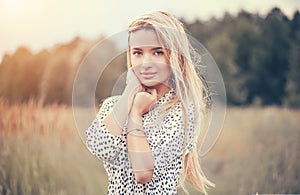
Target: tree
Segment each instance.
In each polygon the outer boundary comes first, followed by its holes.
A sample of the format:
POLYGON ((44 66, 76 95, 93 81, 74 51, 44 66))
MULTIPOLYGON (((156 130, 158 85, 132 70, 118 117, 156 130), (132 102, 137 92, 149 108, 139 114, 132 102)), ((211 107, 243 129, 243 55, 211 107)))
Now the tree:
POLYGON ((300 107, 300 75, 299 77, 300 69, 300 55, 299 57, 300 51, 300 15, 298 11, 294 14, 293 20, 291 22, 291 46, 289 56, 289 70, 287 74, 287 81, 285 91, 286 89, 286 96, 284 101, 285 105, 287 105, 291 107, 300 107))
MULTIPOLYGON (((254 41, 254 45, 252 44, 253 49, 250 51, 246 51, 242 53, 243 49, 241 47, 237 49, 239 53, 237 60, 240 66, 244 62, 245 64, 249 63, 247 68, 243 67, 244 72, 248 72, 247 77, 246 86, 249 91, 248 101, 252 103, 256 99, 260 99, 262 104, 267 105, 274 104, 281 105, 285 94, 286 76, 288 68, 289 38, 289 22, 286 16, 278 8, 274 8, 260 24, 261 33, 258 39, 251 40, 251 34, 248 33, 247 38, 239 40, 239 43, 248 42, 250 46, 254 41), (251 56, 248 58, 247 54, 251 56)), ((247 48, 246 44, 243 48, 247 48)))

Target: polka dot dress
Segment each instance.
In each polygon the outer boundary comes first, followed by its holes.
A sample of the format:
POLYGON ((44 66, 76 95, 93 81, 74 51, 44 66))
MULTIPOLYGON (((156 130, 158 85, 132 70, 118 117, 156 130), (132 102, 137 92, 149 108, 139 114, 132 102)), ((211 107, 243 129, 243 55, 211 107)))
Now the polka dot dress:
MULTIPOLYGON (((114 96, 109 98, 104 101, 96 118, 86 132, 87 139, 86 144, 91 153, 102 161, 107 172, 109 181, 108 188, 108 194, 111 195, 121 194, 132 195, 147 194, 151 195, 160 194, 177 194, 177 189, 179 178, 183 165, 183 156, 195 145, 193 141, 184 142, 184 126, 181 103, 178 103, 170 108, 166 114, 161 114, 166 102, 175 94, 174 89, 172 89, 161 98, 149 112, 143 115, 142 121, 145 134, 150 146, 154 160, 154 170, 152 180, 145 184, 137 184, 134 177, 130 161, 128 155, 126 139, 126 125, 123 132, 120 136, 112 135, 102 122, 103 119, 113 107, 118 100, 120 96, 114 96)), ((193 140, 193 126, 191 122, 188 122, 188 131, 187 140, 193 140)), ((189 112, 188 117, 189 121, 193 121, 193 112, 189 112)))

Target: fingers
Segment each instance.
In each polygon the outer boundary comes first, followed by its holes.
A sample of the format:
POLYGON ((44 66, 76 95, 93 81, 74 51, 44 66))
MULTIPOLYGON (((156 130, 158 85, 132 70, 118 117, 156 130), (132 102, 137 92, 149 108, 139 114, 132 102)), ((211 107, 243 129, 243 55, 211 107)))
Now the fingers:
POLYGON ((132 81, 132 79, 134 75, 133 69, 131 68, 129 69, 128 69, 126 77, 126 84, 128 84, 131 79, 132 81))
MULTIPOLYGON (((157 100, 157 91, 156 89, 144 88, 143 94, 144 92, 145 98, 146 98, 147 97, 149 101, 152 101, 150 102, 155 103, 157 100)), ((145 100, 147 99, 145 99, 143 99, 145 100)))
POLYGON ((151 89, 146 87, 140 86, 137 91, 139 93, 143 94, 147 97, 151 97, 155 99, 157 99, 157 90, 155 89, 151 89))
POLYGON ((148 92, 150 94, 156 93, 156 89, 152 88, 145 87, 145 92, 148 92))
POLYGON ((135 71, 131 68, 129 69, 128 70, 126 80, 126 86, 124 92, 127 92, 125 93, 130 94, 130 96, 134 95, 138 92, 142 90, 141 88, 141 84, 139 80, 134 72, 135 71))
POLYGON ((157 97, 157 90, 155 89, 148 89, 149 93, 153 96, 151 97, 154 97, 156 101, 157 97))
POLYGON ((141 92, 145 91, 144 87, 141 85, 139 85, 137 89, 137 92, 141 92))
POLYGON ((139 88, 139 91, 135 94, 132 107, 132 110, 136 111, 136 109, 138 113, 143 113, 143 114, 147 112, 154 106, 157 101, 157 91, 156 89, 152 89, 145 87, 139 88))
POLYGON ((126 84, 131 83, 140 83, 139 79, 138 78, 135 73, 133 68, 129 68, 127 74, 126 80, 126 84))

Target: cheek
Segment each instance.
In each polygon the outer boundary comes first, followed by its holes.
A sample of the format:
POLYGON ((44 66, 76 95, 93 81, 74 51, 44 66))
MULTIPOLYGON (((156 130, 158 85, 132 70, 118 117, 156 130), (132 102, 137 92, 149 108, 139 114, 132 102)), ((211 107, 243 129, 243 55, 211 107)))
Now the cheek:
POLYGON ((160 60, 162 63, 169 64, 169 61, 167 56, 165 54, 164 57, 163 55, 161 59, 160 57, 160 60))
POLYGON ((137 59, 136 58, 130 57, 131 66, 135 66, 139 63, 137 59))
POLYGON ((169 77, 171 74, 171 69, 170 65, 166 64, 166 65, 163 66, 165 67, 161 67, 161 70, 164 77, 169 77))

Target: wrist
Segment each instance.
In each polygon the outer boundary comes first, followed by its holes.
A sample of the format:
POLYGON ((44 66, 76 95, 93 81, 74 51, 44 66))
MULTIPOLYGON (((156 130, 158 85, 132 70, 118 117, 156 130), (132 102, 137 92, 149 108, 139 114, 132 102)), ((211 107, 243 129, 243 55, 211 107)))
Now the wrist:
POLYGON ((130 112, 128 120, 128 127, 131 128, 138 128, 142 127, 142 115, 136 113, 130 112))
POLYGON ((135 109, 133 106, 129 114, 129 116, 130 118, 141 119, 143 115, 143 112, 138 110, 139 109, 135 109))

